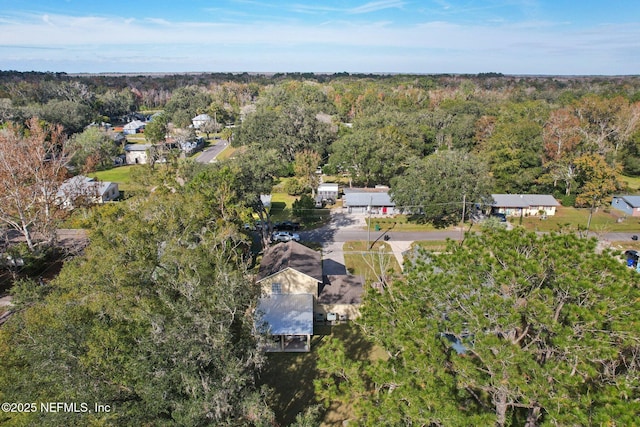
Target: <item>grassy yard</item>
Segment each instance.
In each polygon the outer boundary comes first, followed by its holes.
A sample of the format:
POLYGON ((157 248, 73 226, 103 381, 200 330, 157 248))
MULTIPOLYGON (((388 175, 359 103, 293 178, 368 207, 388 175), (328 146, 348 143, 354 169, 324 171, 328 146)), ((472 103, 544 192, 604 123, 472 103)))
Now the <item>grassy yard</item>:
POLYGON ((228 145, 225 149, 216 156, 216 160, 221 161, 226 160, 233 157, 235 153, 239 150, 239 148, 228 145))
POLYGON ((414 241, 411 247, 410 252, 416 247, 435 252, 440 252, 444 251, 447 247, 447 242, 443 240, 434 240, 432 241, 414 241))
POLYGON ((629 189, 632 194, 638 194, 640 191, 640 177, 632 177, 621 175, 620 174, 619 179, 627 185, 629 189))
MULTIPOLYGON (((385 359, 386 355, 383 350, 368 341, 359 327, 352 323, 330 326, 316 326, 310 353, 268 353, 266 367, 259 380, 260 385, 267 385, 273 389, 272 403, 279 424, 284 426, 292 423, 298 413, 304 412, 305 408, 318 403, 316 396, 313 382, 319 375, 317 367, 317 351, 330 336, 341 340, 349 357, 362 360, 365 358, 371 360, 385 359)), ((333 406, 323 414, 323 425, 340 425, 341 421, 352 417, 353 411, 351 407, 333 406)))
POLYGON ((391 271, 398 273, 402 271, 389 245, 385 242, 375 242, 370 252, 367 247, 367 242, 359 241, 354 241, 350 242, 346 242, 343 247, 346 268, 349 273, 364 276, 366 285, 378 281, 382 273, 387 273, 391 271))
POLYGON ((136 134, 132 134, 126 135, 126 139, 128 144, 146 144, 147 142, 145 137, 143 133, 138 133, 136 134))
POLYGON ((442 230, 440 229, 436 229, 432 224, 428 223, 423 224, 412 220, 406 215, 396 215, 392 217, 378 217, 366 218, 367 224, 370 224, 371 229, 374 230, 377 226, 382 230, 388 230, 412 232, 429 231, 442 230))
MULTIPOLYGON (((522 219, 522 226, 529 230, 542 231, 557 231, 562 228, 572 230, 585 229, 587 225, 589 216, 589 209, 581 209, 570 207, 559 207, 555 216, 548 216, 546 220, 542 220, 538 217, 530 217, 522 219)), ((640 218, 627 217, 619 222, 619 218, 624 218, 624 213, 615 209, 601 208, 598 211, 593 213, 590 226, 590 231, 599 232, 640 232, 640 218)), ((515 226, 520 225, 520 218, 511 218, 510 220, 515 226)))
POLYGON ((274 187, 274 191, 272 193, 272 203, 270 213, 273 222, 288 220, 296 220, 301 222, 303 229, 312 229, 323 225, 328 221, 330 216, 330 209, 314 209, 311 216, 307 218, 298 218, 293 216, 292 208, 295 201, 298 200, 299 196, 292 196, 283 191, 283 183, 281 182, 274 187))
POLYGON ((130 165, 128 166, 122 166, 102 171, 100 171, 90 174, 90 176, 96 178, 101 181, 115 182, 119 184, 119 188, 125 191, 129 189, 131 185, 131 181, 130 174, 132 168, 137 167, 137 165, 130 165))

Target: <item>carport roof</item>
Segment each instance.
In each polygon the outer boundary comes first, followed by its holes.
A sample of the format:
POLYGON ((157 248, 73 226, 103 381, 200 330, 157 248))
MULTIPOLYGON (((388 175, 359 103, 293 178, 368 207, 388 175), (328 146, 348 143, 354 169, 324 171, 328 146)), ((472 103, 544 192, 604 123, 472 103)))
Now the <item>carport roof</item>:
POLYGON ((313 335, 313 294, 272 294, 270 297, 260 298, 258 306, 258 312, 261 317, 260 319, 268 325, 270 334, 275 335, 313 335))

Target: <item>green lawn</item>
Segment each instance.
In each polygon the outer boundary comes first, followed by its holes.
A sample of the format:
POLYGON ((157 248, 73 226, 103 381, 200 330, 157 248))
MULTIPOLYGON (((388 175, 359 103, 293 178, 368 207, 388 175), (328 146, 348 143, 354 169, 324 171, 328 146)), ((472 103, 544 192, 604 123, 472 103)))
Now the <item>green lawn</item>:
POLYGON ((636 194, 640 192, 640 177, 633 177, 621 175, 620 174, 619 179, 626 184, 632 194, 636 194))
MULTIPOLYGON (((526 229, 538 231, 558 231, 559 229, 580 230, 586 229, 588 221, 590 210, 586 208, 581 209, 570 207, 559 207, 555 216, 548 216, 546 220, 541 220, 540 217, 530 217, 522 219, 522 224, 526 229)), ((623 212, 613 209, 601 207, 598 211, 593 213, 590 226, 590 231, 599 232, 640 232, 640 218, 627 217, 619 223, 617 219, 625 217, 623 212)), ((517 226, 520 225, 520 218, 510 218, 510 222, 517 226)))
POLYGON ((126 135, 126 137, 127 143, 132 144, 146 144, 147 142, 145 137, 143 133, 140 133, 136 134, 132 134, 126 135))
MULTIPOLYGON (((352 358, 365 357, 371 360, 385 359, 386 355, 382 349, 369 342, 360 328, 354 324, 350 322, 344 324, 329 326, 315 326, 315 334, 312 339, 311 352, 307 353, 268 353, 266 366, 259 379, 259 385, 268 385, 273 391, 271 402, 279 424, 284 426, 289 425, 294 421, 297 414, 303 412, 308 407, 319 403, 316 397, 313 381, 320 375, 317 369, 317 351, 330 336, 340 339, 344 344, 348 356, 352 358)), ((332 406, 323 415, 323 425, 333 425, 353 416, 352 407, 332 406)))
POLYGON ((420 223, 410 220, 407 215, 396 215, 392 217, 374 217, 366 219, 368 225, 370 222, 371 229, 374 231, 377 225, 381 230, 388 230, 412 232, 443 230, 441 229, 436 229, 431 223, 420 223))
POLYGON ((367 246, 367 242, 361 241, 346 242, 343 246, 345 265, 349 273, 363 276, 367 285, 378 281, 382 273, 388 274, 389 272, 400 273, 401 269, 389 245, 385 242, 378 241, 373 244, 372 250, 368 250, 367 246))
POLYGON ((216 156, 216 160, 221 161, 226 160, 232 157, 238 150, 238 148, 228 145, 225 149, 216 156))
MULTIPOLYGON (((329 219, 329 209, 314 209, 311 216, 307 218, 298 218, 293 216, 292 208, 293 204, 300 196, 293 196, 281 191, 274 191, 272 194, 272 203, 270 213, 273 222, 288 220, 300 221, 304 229, 312 229, 324 225, 329 219)), ((281 189, 281 186, 277 186, 273 188, 276 190, 281 189)))
POLYGON ((126 166, 116 167, 111 169, 100 171, 90 174, 90 176, 96 178, 101 181, 115 182, 119 184, 119 188, 125 191, 129 189, 131 184, 130 173, 131 169, 139 165, 130 165, 126 166))
POLYGON ((430 251, 436 252, 440 252, 444 251, 447 247, 447 241, 443 240, 435 240, 431 241, 414 241, 411 247, 410 251, 417 247, 430 251))

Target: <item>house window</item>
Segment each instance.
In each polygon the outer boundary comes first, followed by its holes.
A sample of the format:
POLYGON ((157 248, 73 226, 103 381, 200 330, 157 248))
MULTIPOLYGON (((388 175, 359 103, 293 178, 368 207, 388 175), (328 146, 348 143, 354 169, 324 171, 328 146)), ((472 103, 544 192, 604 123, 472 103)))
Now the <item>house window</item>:
POLYGON ((272 294, 281 294, 282 292, 282 287, 280 283, 272 283, 271 288, 272 286, 272 294))

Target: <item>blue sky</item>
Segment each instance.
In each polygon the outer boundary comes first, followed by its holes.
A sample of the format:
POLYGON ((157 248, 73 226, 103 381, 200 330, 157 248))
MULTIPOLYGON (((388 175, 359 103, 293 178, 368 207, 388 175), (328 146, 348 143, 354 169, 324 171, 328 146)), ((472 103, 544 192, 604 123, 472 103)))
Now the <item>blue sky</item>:
POLYGON ((640 0, 371 0, 328 0, 319 2, 246 0, 124 1, 56 0, 0 0, 0 70, 69 72, 300 72, 463 73, 500 72, 508 74, 613 75, 640 74, 640 0))

